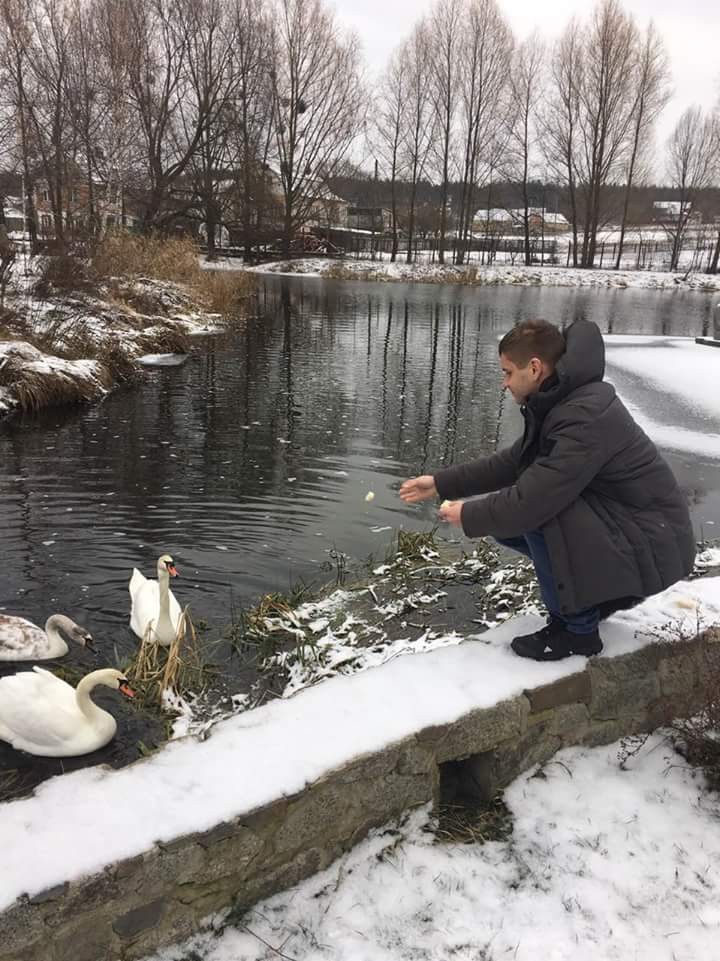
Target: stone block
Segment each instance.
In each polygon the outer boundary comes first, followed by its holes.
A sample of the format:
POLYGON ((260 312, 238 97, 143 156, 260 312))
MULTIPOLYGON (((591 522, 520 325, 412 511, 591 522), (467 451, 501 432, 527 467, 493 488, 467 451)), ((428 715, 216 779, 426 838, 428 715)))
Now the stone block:
MULTIPOLYGON (((473 711, 454 723, 429 729, 429 740, 433 747, 437 762, 441 763, 484 752, 513 737, 519 735, 524 731, 529 710, 529 703, 523 695, 506 700, 490 708, 473 711)), ((418 736, 419 743, 426 743, 426 732, 422 731, 418 736)))
POLYGON ((524 695, 529 700, 531 715, 550 709, 577 702, 589 704, 591 696, 591 690, 590 677, 587 670, 559 679, 558 681, 529 690, 524 691, 524 695))
POLYGON ((523 772, 537 764, 541 764, 549 760, 562 746, 561 738, 549 732, 549 723, 536 725, 519 738, 503 745, 494 751, 495 763, 493 774, 494 782, 494 791, 505 787, 523 772))
POLYGON ((404 742, 398 758, 395 770, 399 775, 424 774, 433 775, 437 767, 434 753, 426 746, 419 743, 413 738, 404 742))
POLYGON ((29 903, 34 906, 49 902, 62 900, 68 891, 69 886, 67 882, 64 882, 39 892, 29 898, 29 903))
POLYGON ((203 870, 207 860, 207 852, 199 845, 188 838, 179 840, 171 847, 156 847, 144 855, 139 869, 126 879, 123 885, 124 890, 135 892, 136 900, 150 902, 160 897, 177 883, 182 883, 195 877, 203 870))
POLYGON ((589 664, 587 669, 590 675, 592 694, 589 707, 591 718, 595 721, 612 720, 641 712, 660 697, 660 684, 656 668, 659 658, 657 653, 653 654, 650 647, 615 658, 595 658, 589 664))
MULTIPOLYGON (((122 943, 112 928, 111 915, 102 912, 98 914, 88 916, 77 922, 72 922, 56 932, 53 938, 53 952, 41 960, 48 961, 52 958, 57 961, 113 961, 121 955, 122 943)), ((71 915, 66 915, 67 922, 71 915)))
POLYGON ((234 914, 239 914, 248 909, 261 900, 271 895, 287 889, 308 877, 324 869, 335 860, 339 852, 313 847, 299 852, 296 856, 269 872, 259 872, 248 878, 236 897, 234 914))
POLYGON ((119 937, 124 940, 133 940, 145 931, 156 926, 160 921, 167 908, 168 901, 164 896, 132 909, 117 917, 112 923, 112 928, 119 937))
POLYGON ((583 703, 571 703, 557 708, 552 714, 548 721, 546 731, 551 736, 561 738, 563 746, 577 744, 579 740, 590 727, 590 717, 588 707, 583 703))

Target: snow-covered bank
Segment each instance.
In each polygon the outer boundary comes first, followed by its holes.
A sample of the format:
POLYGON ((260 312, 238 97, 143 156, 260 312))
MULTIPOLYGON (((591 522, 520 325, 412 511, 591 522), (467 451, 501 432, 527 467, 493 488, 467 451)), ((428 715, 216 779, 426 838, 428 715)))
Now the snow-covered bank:
POLYGON ((304 961, 424 961, 447 958, 456 961, 693 961, 717 959, 720 891, 720 800, 659 734, 622 768, 619 763, 620 742, 595 749, 569 748, 544 767, 524 773, 504 792, 512 817, 512 835, 508 839, 469 844, 439 843, 428 811, 415 812, 404 824, 379 830, 323 872, 262 903, 221 934, 207 934, 156 956, 154 961, 269 961, 281 957, 304 961))
POLYGON ((36 410, 42 407, 97 399, 137 372, 137 365, 145 355, 184 354, 189 348, 189 336, 217 331, 221 320, 220 315, 207 312, 198 306, 190 291, 174 283, 143 278, 135 281, 118 281, 112 289, 102 286, 95 292, 58 293, 42 297, 33 293, 25 277, 21 288, 7 298, 7 309, 2 319, 4 337, 0 341, 0 415, 18 407, 23 410, 36 410))
POLYGON ((542 285, 568 287, 637 288, 673 290, 695 290, 711 292, 720 290, 720 275, 620 270, 586 270, 556 266, 528 267, 520 265, 483 267, 473 264, 466 266, 421 262, 410 264, 348 259, 305 258, 265 263, 247 269, 240 260, 226 259, 203 265, 209 270, 247 270, 258 273, 316 276, 337 279, 353 279, 386 282, 417 282, 439 284, 463 284, 479 286, 515 285, 542 285))
MULTIPOLYGON (((0 911, 24 892, 32 893, 100 870, 114 861, 134 856, 160 842, 205 829, 298 791, 349 760, 381 749, 427 727, 455 721, 471 710, 488 707, 530 689, 581 670, 586 662, 578 656, 550 664, 524 661, 514 656, 507 643, 517 633, 537 626, 541 619, 532 615, 514 619, 461 644, 410 657, 399 657, 375 669, 333 680, 219 723, 203 742, 190 737, 175 741, 142 762, 114 772, 97 766, 46 781, 32 797, 3 804, 0 832, 4 869, 0 876, 0 911), (57 831, 57 812, 62 811, 62 831, 57 831), (101 818, 102 830, 87 830, 101 818)), ((641 648, 655 638, 691 637, 700 628, 720 623, 720 577, 709 577, 682 583, 630 610, 616 614, 604 624, 605 656, 611 657, 641 648)))

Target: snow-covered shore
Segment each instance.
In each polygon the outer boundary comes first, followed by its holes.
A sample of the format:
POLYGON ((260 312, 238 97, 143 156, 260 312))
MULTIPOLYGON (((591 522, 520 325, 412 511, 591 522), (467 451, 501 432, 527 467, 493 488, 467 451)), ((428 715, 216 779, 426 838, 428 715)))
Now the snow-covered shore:
POLYGON ((198 305, 191 291, 179 284, 147 278, 114 282, 113 289, 100 285, 96 291, 55 291, 43 296, 33 290, 34 272, 20 275, 6 298, 3 336, 0 340, 0 416, 16 409, 35 410, 46 406, 99 399, 119 383, 136 375, 138 363, 161 363, 162 356, 187 353, 190 336, 217 331, 221 315, 208 312, 198 305))
POLYGON ((661 734, 655 734, 635 756, 621 766, 622 744, 564 750, 545 766, 524 772, 505 792, 504 800, 511 815, 504 836, 482 842, 482 822, 475 844, 443 839, 428 810, 415 811, 405 822, 380 829, 324 871, 262 903, 222 931, 212 931, 155 956, 154 961, 274 961, 279 957, 303 961, 560 961, 707 961, 717 958, 720 892, 720 800, 661 734))
POLYGON ((542 285, 568 287, 631 288, 673 290, 694 290, 711 292, 720 291, 720 274, 712 275, 699 273, 592 269, 588 270, 556 266, 528 267, 520 265, 484 266, 471 265, 459 266, 422 261, 410 264, 396 262, 347 259, 303 258, 270 262, 246 269, 240 260, 224 259, 205 266, 215 270, 247 270, 258 273, 313 276, 340 279, 387 282, 447 284, 463 284, 475 286, 521 285, 542 285))
MULTIPOLYGON (((424 728, 452 722, 472 710, 486 707, 583 669, 586 660, 575 656, 559 662, 535 662, 516 658, 508 642, 516 634, 542 623, 536 614, 513 619, 464 642, 413 656, 398 657, 374 669, 331 680, 218 723, 205 740, 187 737, 172 742, 140 763, 116 771, 96 767, 53 778, 39 787, 33 796, 1 804, 0 833, 4 869, 0 874, 0 912, 24 892, 30 894, 101 870, 107 865, 183 835, 206 829, 300 790, 351 759, 379 750, 424 728), (62 832, 57 831, 55 811, 63 811, 62 832), (102 823, 111 830, 87 830, 102 823)), ((699 628, 720 624, 720 577, 707 577, 680 583, 631 610, 615 614, 602 628, 607 658, 641 648, 661 633, 669 639, 694 636, 699 628)))

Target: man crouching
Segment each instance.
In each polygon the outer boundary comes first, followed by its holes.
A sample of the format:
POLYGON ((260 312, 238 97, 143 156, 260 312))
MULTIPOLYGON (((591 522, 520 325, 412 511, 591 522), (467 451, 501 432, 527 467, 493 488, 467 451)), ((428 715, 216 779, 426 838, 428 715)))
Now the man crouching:
POLYGON ((486 457, 404 481, 399 494, 406 503, 417 503, 438 495, 445 500, 439 512, 442 519, 463 529, 467 537, 489 536, 532 559, 549 618, 544 628, 513 639, 512 648, 518 655, 539 660, 557 660, 573 654, 594 655, 603 650, 597 624, 611 613, 664 589, 691 573, 695 555, 695 544, 687 503, 670 468, 617 396, 614 388, 603 380, 605 366, 604 343, 598 327, 592 322, 576 321, 563 333, 548 321, 530 320, 516 326, 500 340, 499 351, 504 386, 520 406, 525 423, 523 436, 508 448, 486 457))

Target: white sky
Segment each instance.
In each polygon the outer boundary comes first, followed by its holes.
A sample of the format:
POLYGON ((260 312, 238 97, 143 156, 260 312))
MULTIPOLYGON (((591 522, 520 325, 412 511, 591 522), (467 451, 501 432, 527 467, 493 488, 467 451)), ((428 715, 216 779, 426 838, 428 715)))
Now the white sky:
MULTIPOLYGON (((670 57, 675 95, 658 124, 658 137, 661 142, 668 136, 682 111, 694 102, 709 108, 720 93, 720 2, 716 0, 623 0, 623 5, 643 27, 652 18, 665 42, 670 57)), ((382 70, 392 49, 409 34, 412 24, 433 5, 431 0, 344 0, 333 0, 340 23, 357 32, 362 42, 367 63, 373 73, 382 70)), ((572 15, 586 20, 595 5, 591 0, 499 0, 500 8, 518 38, 523 39, 536 28, 545 39, 551 40, 561 32, 572 15)))

